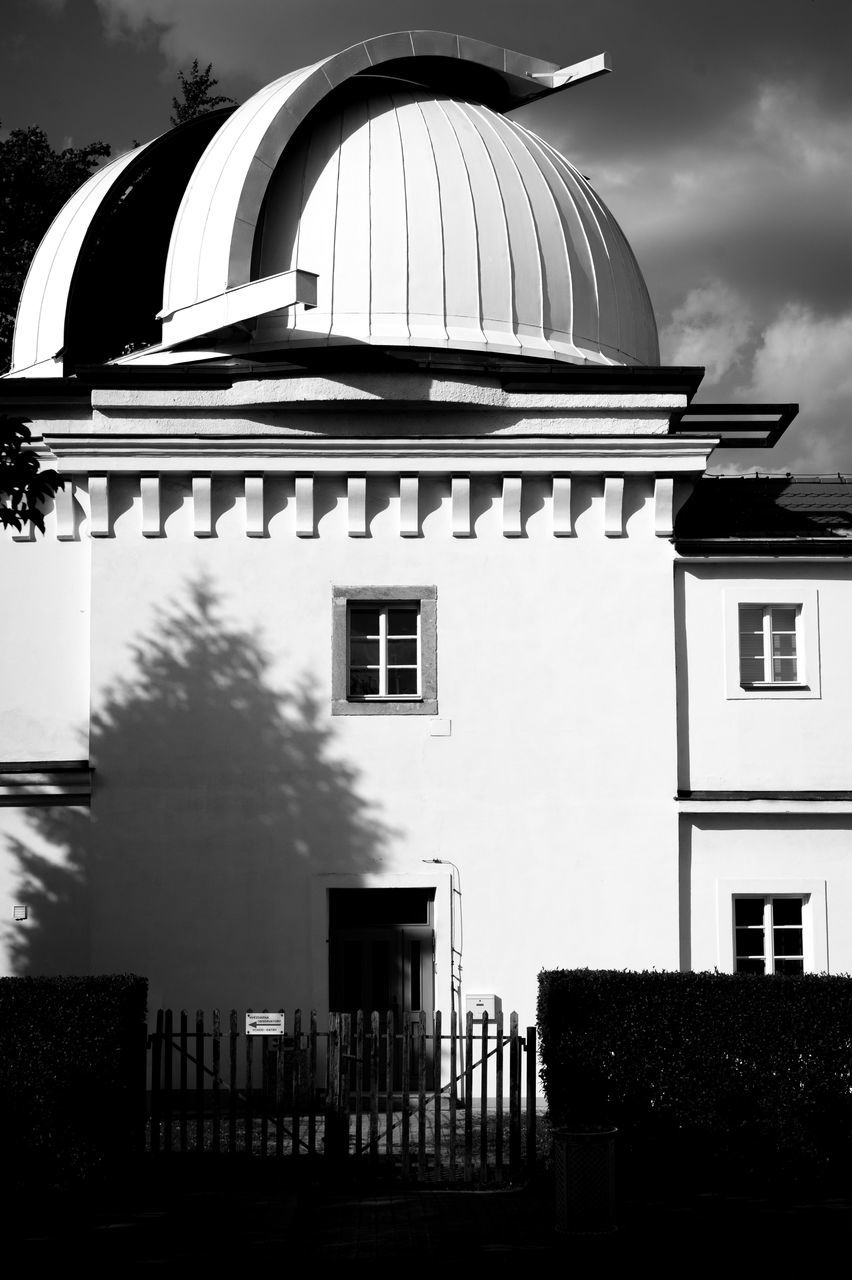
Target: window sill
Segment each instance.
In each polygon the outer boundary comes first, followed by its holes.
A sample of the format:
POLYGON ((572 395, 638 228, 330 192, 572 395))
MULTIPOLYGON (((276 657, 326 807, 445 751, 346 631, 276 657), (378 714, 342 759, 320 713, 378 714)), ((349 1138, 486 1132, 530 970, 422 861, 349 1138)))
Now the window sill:
POLYGON ((740 687, 743 692, 775 692, 780 693, 811 690, 807 683, 799 682, 761 682, 741 683, 740 687))
POLYGON ((437 698, 422 698, 394 699, 332 699, 332 715, 438 715, 437 698))
POLYGON ((787 684, 766 682, 767 683, 737 684, 727 695, 729 699, 748 701, 820 700, 821 696, 819 681, 808 683, 791 683, 787 684))

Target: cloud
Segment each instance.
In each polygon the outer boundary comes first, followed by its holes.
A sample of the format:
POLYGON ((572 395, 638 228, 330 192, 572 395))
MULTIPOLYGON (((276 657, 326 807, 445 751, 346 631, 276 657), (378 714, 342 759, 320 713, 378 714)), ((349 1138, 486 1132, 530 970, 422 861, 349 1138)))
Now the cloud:
POLYGON ((849 115, 833 117, 821 108, 812 92, 795 83, 767 83, 761 86, 751 109, 751 138, 767 156, 774 156, 783 166, 793 161, 805 177, 820 177, 827 174, 838 174, 847 179, 852 158, 852 137, 849 130, 849 115))
POLYGON ((374 28, 364 23, 370 10, 387 6, 371 4, 342 4, 337 0, 196 0, 95 0, 110 38, 148 38, 155 31, 165 60, 174 68, 197 58, 203 63, 212 60, 215 72, 241 75, 259 85, 368 35, 406 26, 401 17, 374 28))
POLYGON ((663 362, 675 365, 704 365, 710 382, 718 382, 741 361, 753 327, 750 309, 740 295, 719 281, 691 290, 682 304, 674 309, 670 323, 661 329, 660 339, 663 362))
POLYGON ((776 311, 791 299, 840 314, 852 306, 852 271, 849 252, 849 227, 852 220, 852 111, 828 117, 810 91, 787 84, 766 83, 753 87, 751 95, 714 135, 689 146, 676 139, 660 137, 643 152, 619 153, 597 162, 592 154, 574 157, 625 228, 647 279, 661 320, 679 306, 689 285, 708 278, 730 281, 758 312, 776 311))
POLYGON ((632 145, 660 134, 695 138, 761 81, 785 75, 789 78, 811 77, 824 101, 852 101, 847 52, 852 42, 852 9, 833 0, 772 0, 772 19, 767 22, 766 3, 718 0, 710 7, 679 0, 599 0, 585 6, 564 4, 564 0, 529 0, 521 6, 508 0, 311 0, 107 0, 96 0, 105 25, 115 34, 136 35, 157 27, 163 51, 172 63, 197 56, 220 69, 262 81, 373 34, 411 28, 434 28, 462 33, 567 64, 608 48, 618 75, 607 79, 606 86, 569 92, 572 113, 582 117, 591 103, 586 125, 601 141, 622 134, 632 145))
POLYGON ((742 389, 746 396, 757 401, 798 402, 801 413, 777 452, 791 470, 801 472, 852 471, 852 311, 840 317, 817 317, 806 306, 787 305, 765 330, 754 355, 750 384, 742 389))
POLYGON ((800 413, 772 452, 723 452, 713 459, 715 471, 741 471, 756 468, 762 471, 789 471, 801 474, 852 472, 852 310, 838 317, 818 316, 809 308, 793 302, 781 308, 760 331, 749 358, 747 381, 730 389, 729 399, 749 403, 798 403, 800 413))
POLYGON ((765 330, 754 355, 751 381, 747 391, 753 398, 768 400, 797 400, 809 410, 820 413, 852 402, 852 312, 839 318, 816 317, 807 307, 789 303, 765 330))

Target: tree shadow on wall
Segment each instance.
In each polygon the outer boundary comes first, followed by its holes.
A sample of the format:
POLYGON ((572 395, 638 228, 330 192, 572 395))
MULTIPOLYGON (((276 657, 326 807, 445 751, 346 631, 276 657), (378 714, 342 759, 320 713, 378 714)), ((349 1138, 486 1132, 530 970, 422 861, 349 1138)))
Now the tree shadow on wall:
POLYGON ((95 789, 92 811, 57 807, 31 810, 34 843, 14 842, 21 878, 19 901, 30 906, 31 928, 14 936, 15 972, 37 974, 134 971, 149 977, 151 1005, 279 1007, 283 996, 307 1003, 313 878, 317 872, 366 873, 377 870, 389 833, 358 793, 356 770, 333 755, 332 733, 305 683, 283 693, 270 685, 270 659, 256 635, 224 622, 218 594, 206 583, 190 587, 181 605, 160 613, 155 631, 134 645, 132 674, 113 688, 91 726, 95 789), (58 861, 38 850, 47 842, 58 861))

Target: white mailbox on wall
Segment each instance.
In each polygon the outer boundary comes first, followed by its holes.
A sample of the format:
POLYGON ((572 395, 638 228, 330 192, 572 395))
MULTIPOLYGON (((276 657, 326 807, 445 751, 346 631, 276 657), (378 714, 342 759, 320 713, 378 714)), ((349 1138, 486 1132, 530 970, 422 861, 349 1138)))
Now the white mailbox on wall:
POLYGON ((471 994, 466 995, 466 1013, 472 1013, 474 1023, 481 1023, 485 1014, 488 1018, 490 1023, 495 1021, 497 1014, 502 1012, 502 1001, 500 997, 494 994, 471 994))

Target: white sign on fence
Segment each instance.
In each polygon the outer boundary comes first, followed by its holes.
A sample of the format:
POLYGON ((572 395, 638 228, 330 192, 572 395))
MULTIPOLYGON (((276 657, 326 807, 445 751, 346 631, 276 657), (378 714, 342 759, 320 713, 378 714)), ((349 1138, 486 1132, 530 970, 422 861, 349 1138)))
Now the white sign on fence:
POLYGON ((279 1036, 285 1033, 284 1014, 279 1012, 254 1012, 249 1010, 246 1014, 246 1035, 274 1035, 279 1036))

